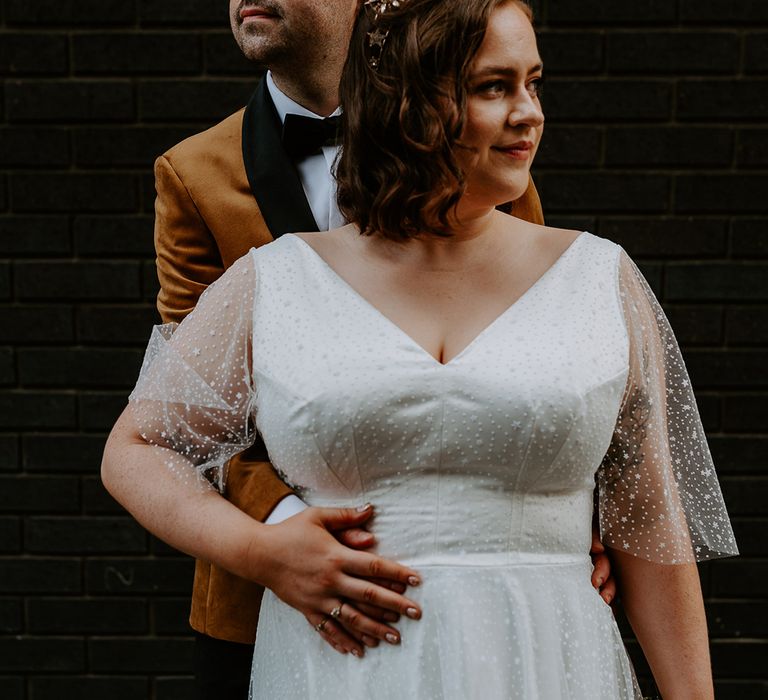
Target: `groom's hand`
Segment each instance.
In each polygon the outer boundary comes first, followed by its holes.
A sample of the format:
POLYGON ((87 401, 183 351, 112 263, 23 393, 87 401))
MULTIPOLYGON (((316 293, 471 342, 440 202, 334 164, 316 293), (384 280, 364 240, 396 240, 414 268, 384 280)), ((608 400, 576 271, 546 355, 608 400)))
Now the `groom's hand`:
POLYGON ((592 542, 590 553, 594 567, 591 578, 592 586, 599 591, 599 594, 608 605, 613 601, 616 595, 616 583, 611 571, 611 563, 604 546, 600 540, 598 527, 593 525, 592 542))
POLYGON ((373 508, 362 509, 310 508, 278 524, 267 526, 273 530, 263 547, 247 554, 258 561, 256 569, 262 573, 256 580, 272 590, 280 599, 301 612, 324 639, 340 652, 363 656, 365 646, 376 646, 381 640, 394 645, 401 641, 398 630, 376 618, 404 615, 417 620, 422 614, 418 604, 402 595, 407 585, 418 585, 420 578, 416 571, 389 560, 342 544, 337 538, 342 531, 361 528, 373 515, 373 508))

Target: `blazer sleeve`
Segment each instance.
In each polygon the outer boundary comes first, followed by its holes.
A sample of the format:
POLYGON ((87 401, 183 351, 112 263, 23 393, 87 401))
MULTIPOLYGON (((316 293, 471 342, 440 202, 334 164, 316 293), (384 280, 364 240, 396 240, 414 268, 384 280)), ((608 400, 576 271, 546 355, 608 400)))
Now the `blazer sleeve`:
POLYGON ((162 156, 155 161, 155 181, 157 196, 155 206, 155 227, 154 234, 157 259, 157 271, 160 284, 157 305, 162 320, 166 323, 179 323, 194 308, 205 289, 223 274, 224 268, 214 236, 201 216, 189 192, 167 157, 162 156))

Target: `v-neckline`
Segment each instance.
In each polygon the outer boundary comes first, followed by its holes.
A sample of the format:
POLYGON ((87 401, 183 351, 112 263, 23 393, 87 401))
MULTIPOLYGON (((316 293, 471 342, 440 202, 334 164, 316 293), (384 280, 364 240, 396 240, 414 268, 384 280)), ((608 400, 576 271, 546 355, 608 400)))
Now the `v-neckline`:
POLYGON ((459 352, 446 362, 442 362, 417 341, 398 324, 383 312, 356 289, 345 279, 322 257, 318 251, 300 236, 294 233, 284 234, 284 238, 288 237, 298 240, 329 273, 339 283, 360 303, 382 319, 434 364, 440 367, 447 367, 451 366, 478 344, 482 338, 486 335, 508 315, 555 271, 575 247, 578 242, 584 238, 587 232, 582 230, 557 258, 523 293, 477 333, 459 352))

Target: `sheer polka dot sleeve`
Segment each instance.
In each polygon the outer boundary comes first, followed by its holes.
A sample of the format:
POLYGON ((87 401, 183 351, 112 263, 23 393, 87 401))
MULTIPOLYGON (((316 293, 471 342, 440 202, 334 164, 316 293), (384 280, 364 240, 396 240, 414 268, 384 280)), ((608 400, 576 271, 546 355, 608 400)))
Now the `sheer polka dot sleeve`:
POLYGON ((202 295, 195 309, 180 325, 166 324, 153 329, 138 381, 129 399, 129 406, 143 439, 163 452, 163 462, 181 478, 197 480, 203 487, 214 486, 223 492, 225 484, 226 465, 230 458, 250 446, 255 437, 251 416, 254 399, 251 365, 253 307, 257 282, 252 254, 248 254, 238 261, 202 295))
POLYGON ((612 441, 598 473, 600 531, 604 544, 657 563, 679 564, 738 554, 737 548, 684 362, 668 320, 642 274, 625 252, 620 252, 618 289, 629 340, 629 374, 612 441))

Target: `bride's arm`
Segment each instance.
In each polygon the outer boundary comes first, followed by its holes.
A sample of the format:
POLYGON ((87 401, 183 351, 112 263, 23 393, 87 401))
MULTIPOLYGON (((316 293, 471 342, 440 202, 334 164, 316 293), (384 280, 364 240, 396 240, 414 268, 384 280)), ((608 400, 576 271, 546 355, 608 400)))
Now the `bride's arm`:
POLYGON ((693 564, 672 565, 656 563, 613 549, 611 554, 618 581, 621 601, 627 617, 647 659, 659 690, 664 700, 706 700, 714 698, 714 694, 709 652, 707 627, 697 567, 693 564))
MULTIPOLYGON (((144 442, 128 407, 118 420, 108 439, 102 464, 102 479, 107 490, 150 532, 181 551, 214 564, 271 589, 283 600, 304 614, 312 625, 317 625, 342 599, 373 605, 412 617, 420 616, 419 605, 404 596, 363 578, 387 579, 411 586, 418 574, 409 568, 371 554, 350 549, 339 543, 331 532, 338 529, 363 526, 373 513, 370 507, 364 510, 312 508, 277 525, 266 525, 254 520, 234 506, 212 488, 202 488, 196 479, 184 479, 167 467, 168 459, 179 460, 179 454, 144 442)), ((352 626, 362 635, 392 643, 391 634, 399 642, 398 630, 359 614, 352 626)), ((340 651, 363 655, 364 648, 338 625, 326 624, 323 635, 340 651)))

